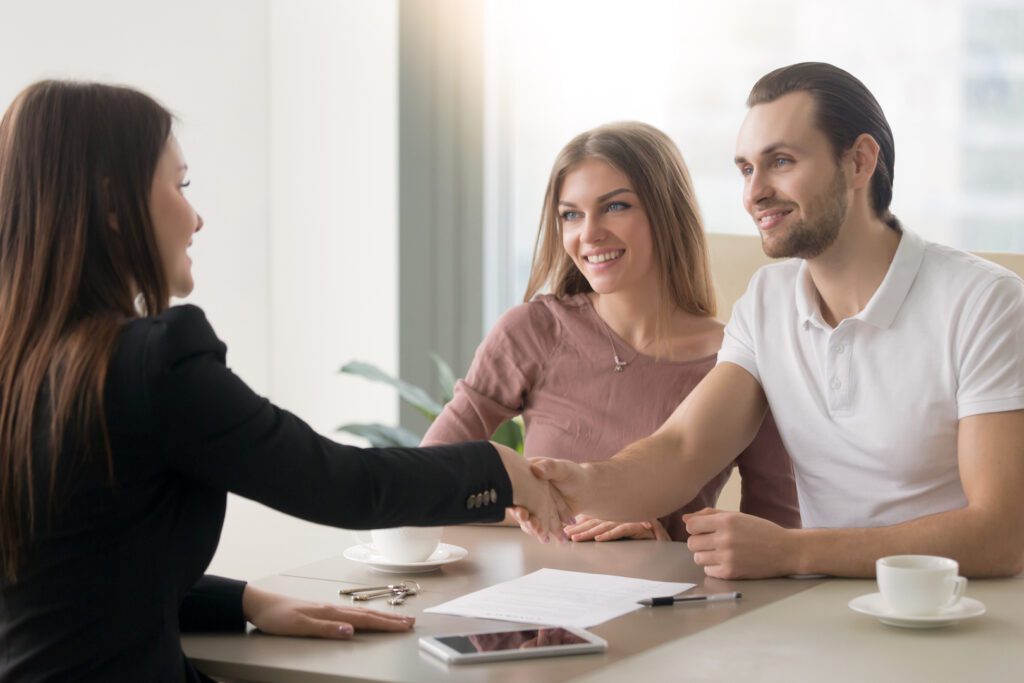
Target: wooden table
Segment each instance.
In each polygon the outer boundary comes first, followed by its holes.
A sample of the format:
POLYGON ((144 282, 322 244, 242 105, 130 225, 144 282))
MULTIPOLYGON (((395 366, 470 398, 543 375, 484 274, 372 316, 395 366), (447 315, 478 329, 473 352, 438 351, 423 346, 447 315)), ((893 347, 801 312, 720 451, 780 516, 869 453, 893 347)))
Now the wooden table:
MULTIPOLYGON (((839 681, 999 681, 1024 680, 1024 581, 1020 579, 971 581, 966 594, 987 603, 987 615, 940 630, 917 631, 892 628, 846 608, 850 598, 877 590, 873 581, 784 579, 730 582, 706 578, 683 544, 634 541, 543 546, 515 529, 492 527, 450 527, 443 541, 467 548, 470 556, 437 572, 415 576, 425 591, 400 607, 374 606, 417 616, 416 630, 403 634, 361 634, 346 642, 268 636, 261 634, 184 636, 185 653, 208 675, 227 681, 274 681, 304 683, 336 681, 426 683, 437 681, 516 683, 542 683, 560 681, 839 681), (743 591, 741 602, 638 609, 591 629, 610 643, 605 654, 469 665, 447 665, 418 649, 419 636, 491 629, 511 623, 421 613, 425 608, 544 567, 698 584, 695 592, 743 591)), ((339 588, 377 585, 402 576, 379 573, 338 556, 256 582, 261 587, 320 602, 340 602, 339 588)))

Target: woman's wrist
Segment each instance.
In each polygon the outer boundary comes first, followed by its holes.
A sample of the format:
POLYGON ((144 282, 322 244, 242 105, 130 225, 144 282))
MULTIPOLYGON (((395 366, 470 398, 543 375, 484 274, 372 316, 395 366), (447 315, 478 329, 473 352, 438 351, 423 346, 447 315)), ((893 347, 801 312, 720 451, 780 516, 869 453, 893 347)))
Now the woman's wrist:
POLYGON ((491 441, 490 444, 495 450, 509 479, 512 491, 513 500, 513 504, 517 503, 516 496, 518 493, 518 471, 515 465, 514 457, 521 457, 516 452, 504 445, 491 441))
POLYGON ((250 623, 254 623, 258 615, 265 605, 268 597, 271 594, 248 583, 245 587, 242 594, 242 612, 245 619, 250 623))

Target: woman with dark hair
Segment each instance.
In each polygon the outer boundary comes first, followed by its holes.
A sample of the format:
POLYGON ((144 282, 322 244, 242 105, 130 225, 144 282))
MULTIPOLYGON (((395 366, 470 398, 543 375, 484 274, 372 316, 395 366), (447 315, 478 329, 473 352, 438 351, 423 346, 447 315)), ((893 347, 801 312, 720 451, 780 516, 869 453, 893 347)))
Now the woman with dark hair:
POLYGON ((526 461, 508 448, 483 442, 433 449, 360 449, 341 445, 315 434, 305 423, 253 393, 225 364, 226 350, 198 307, 168 307, 170 296, 186 296, 193 286, 188 248, 203 224, 183 194, 187 169, 166 109, 135 90, 104 85, 48 81, 30 86, 17 97, 0 122, 0 680, 202 680, 181 654, 178 629, 242 628, 247 620, 270 633, 344 638, 356 628, 404 631, 412 622, 394 615, 303 603, 223 579, 201 578, 218 543, 228 490, 308 520, 351 528, 432 525, 499 519, 503 508, 517 504, 532 511, 535 529, 560 530, 556 497, 530 475, 526 461))
MULTIPOLYGON (((715 303, 702 222, 688 170, 677 147, 664 132, 641 122, 618 122, 591 129, 572 139, 556 157, 548 182, 530 277, 523 303, 507 311, 480 346, 465 379, 456 385, 455 395, 424 437, 424 445, 489 437, 501 422, 522 413, 526 424, 526 453, 586 462, 605 460, 629 443, 655 431, 715 364, 724 326, 715 318, 715 303)), ((791 464, 769 415, 757 437, 735 462, 742 476, 742 509, 787 527, 799 527, 800 519, 791 464)), ((565 531, 573 541, 602 541, 628 538, 684 541, 688 537, 680 515, 714 506, 733 468, 733 463, 715 476, 692 500, 680 500, 680 509, 659 519, 629 523, 581 517, 565 531)))

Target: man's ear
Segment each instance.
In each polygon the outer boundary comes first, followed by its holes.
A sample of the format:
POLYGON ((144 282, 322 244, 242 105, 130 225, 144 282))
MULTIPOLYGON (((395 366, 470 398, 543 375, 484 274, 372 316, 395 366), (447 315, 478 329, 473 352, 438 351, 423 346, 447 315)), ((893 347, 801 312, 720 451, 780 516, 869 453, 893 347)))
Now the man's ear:
POLYGON ((877 166, 880 148, 874 137, 866 133, 859 135, 845 155, 848 162, 848 173, 847 180, 851 189, 859 189, 868 188, 872 177, 877 166))

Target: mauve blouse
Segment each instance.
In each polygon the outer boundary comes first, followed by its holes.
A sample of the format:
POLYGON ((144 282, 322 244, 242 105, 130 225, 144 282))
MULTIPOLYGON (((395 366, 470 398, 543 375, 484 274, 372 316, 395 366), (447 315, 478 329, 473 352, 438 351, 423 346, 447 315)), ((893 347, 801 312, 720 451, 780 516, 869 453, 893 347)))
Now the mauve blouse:
MULTIPOLYGON (((427 432, 422 444, 433 445, 489 438, 502 422, 521 413, 526 426, 525 453, 531 456, 557 457, 582 462, 606 460, 629 444, 655 432, 716 363, 716 355, 680 362, 660 360, 634 351, 599 318, 588 297, 582 294, 563 298, 543 294, 506 312, 480 345, 465 379, 457 382, 453 398, 427 432), (622 372, 614 372, 613 353, 629 362, 622 372)), ((704 486, 695 498, 660 520, 674 540, 685 540, 687 536, 679 515, 715 505, 734 465, 739 467, 742 484, 741 510, 790 528, 801 526, 793 470, 770 413, 752 443, 725 469, 704 486)))

